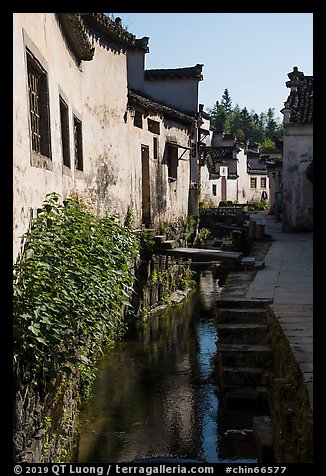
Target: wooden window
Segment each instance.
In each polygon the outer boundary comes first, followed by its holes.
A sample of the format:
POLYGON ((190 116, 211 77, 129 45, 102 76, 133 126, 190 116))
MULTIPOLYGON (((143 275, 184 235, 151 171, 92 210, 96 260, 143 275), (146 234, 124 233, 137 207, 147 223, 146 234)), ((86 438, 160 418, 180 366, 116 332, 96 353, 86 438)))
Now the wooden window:
POLYGON ((135 113, 134 120, 134 126, 139 128, 143 128, 143 122, 142 113, 136 111, 135 113))
POLYGON ((260 185, 262 189, 266 189, 266 177, 261 177, 260 180, 260 185))
POLYGON ((213 196, 217 196, 217 186, 218 185, 214 184, 212 186, 212 192, 213 196))
POLYGON ((148 130, 153 133, 159 135, 160 133, 160 123, 158 121, 154 121, 154 120, 149 119, 147 120, 148 124, 148 130))
POLYGON ((168 175, 169 181, 176 181, 177 179, 178 158, 178 146, 168 145, 167 148, 167 157, 168 171, 168 175))
POLYGON ((61 130, 62 151, 63 163, 66 167, 70 167, 70 154, 69 131, 69 111, 67 105, 61 96, 59 97, 60 103, 60 108, 61 130))
POLYGON ((84 169, 83 158, 82 135, 82 123, 74 114, 74 144, 75 166, 78 171, 79 170, 83 171, 84 169))
POLYGON ((153 156, 154 160, 158 160, 158 138, 154 137, 153 140, 153 156))
POLYGON ((250 177, 250 188, 252 189, 256 189, 257 187, 257 178, 255 177, 250 177))
POLYGON ((30 120, 30 130, 32 149, 35 152, 51 159, 51 145, 50 126, 49 103, 48 84, 47 73, 35 56, 26 48, 27 63, 28 85, 30 120))

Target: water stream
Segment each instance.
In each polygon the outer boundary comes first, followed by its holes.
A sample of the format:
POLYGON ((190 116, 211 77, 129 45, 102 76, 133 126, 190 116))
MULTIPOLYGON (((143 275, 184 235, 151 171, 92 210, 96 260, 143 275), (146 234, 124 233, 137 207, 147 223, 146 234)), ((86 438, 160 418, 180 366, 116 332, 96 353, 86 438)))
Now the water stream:
POLYGON ((215 353, 218 340, 211 310, 219 291, 218 282, 208 271, 201 275, 198 289, 189 296, 185 303, 148 318, 141 327, 116 344, 107 357, 102 360, 95 384, 93 397, 81 414, 80 439, 76 462, 130 462, 147 459, 166 458, 212 462, 256 462, 254 444, 241 445, 237 448, 225 437, 225 415, 220 415, 224 421, 224 431, 219 431, 218 425, 220 412, 215 384, 212 380, 212 357, 215 353))

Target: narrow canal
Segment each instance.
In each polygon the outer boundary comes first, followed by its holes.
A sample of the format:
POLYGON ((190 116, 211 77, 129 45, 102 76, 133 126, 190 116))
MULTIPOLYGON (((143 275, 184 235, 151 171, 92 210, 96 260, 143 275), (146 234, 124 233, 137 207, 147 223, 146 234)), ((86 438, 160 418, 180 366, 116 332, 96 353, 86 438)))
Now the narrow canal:
POLYGON ((237 420, 236 413, 224 416, 219 408, 216 385, 212 379, 212 359, 217 349, 218 341, 212 308, 220 288, 218 279, 213 279, 211 272, 203 272, 197 290, 193 291, 183 304, 166 310, 147 319, 141 327, 116 344, 114 348, 101 363, 95 385, 93 397, 81 414, 79 446, 76 457, 76 462, 130 462, 147 459, 165 459, 169 458, 210 462, 256 462, 255 446, 247 439, 236 445, 229 443, 229 431, 225 431, 225 421, 237 420), (224 429, 219 429, 219 417, 224 423, 224 429))

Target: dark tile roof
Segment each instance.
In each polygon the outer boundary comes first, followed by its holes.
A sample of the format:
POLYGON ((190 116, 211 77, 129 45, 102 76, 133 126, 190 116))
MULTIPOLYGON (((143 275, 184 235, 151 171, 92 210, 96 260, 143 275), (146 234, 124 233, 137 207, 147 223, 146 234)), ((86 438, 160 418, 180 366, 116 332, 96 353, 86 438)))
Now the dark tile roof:
POLYGON ((127 48, 135 45, 136 41, 135 35, 129 32, 122 26, 121 19, 119 18, 112 20, 102 13, 82 13, 81 15, 84 23, 87 28, 89 33, 98 40, 103 40, 99 42, 103 46, 111 45, 112 43, 120 48, 127 48))
POLYGON ((192 67, 179 68, 171 69, 155 69, 145 70, 145 80, 155 80, 176 79, 190 79, 188 78, 203 80, 202 70, 203 64, 197 64, 192 67))
POLYGON ((261 160, 259 156, 254 156, 253 154, 251 155, 247 155, 247 172, 250 174, 265 174, 267 173, 266 162, 261 160))
POLYGON ((237 159, 234 158, 234 150, 238 150, 234 144, 233 146, 227 146, 211 147, 207 146, 204 151, 204 159, 206 158, 207 165, 208 169, 211 174, 215 174, 216 172, 215 168, 216 164, 225 164, 228 168, 228 179, 233 179, 238 177, 237 170, 237 159))
POLYGON ((136 38, 135 40, 135 44, 130 46, 128 49, 137 50, 141 50, 147 53, 149 52, 148 41, 149 41, 149 37, 143 37, 141 38, 136 38))
POLYGON ((287 87, 291 88, 291 91, 284 105, 286 108, 291 110, 290 119, 290 123, 309 124, 313 123, 313 76, 305 76, 303 72, 298 71, 298 67, 294 67, 292 72, 287 74, 290 80, 285 83, 287 87))
POLYGON ((221 163, 226 161, 233 160, 233 152, 235 147, 233 146, 222 146, 220 147, 206 147, 205 150, 205 155, 210 155, 215 163, 217 162, 221 163))
POLYGON ((61 30, 67 42, 68 46, 78 61, 89 61, 93 59, 94 53, 94 48, 91 43, 85 30, 81 15, 74 13, 56 13, 56 17, 58 21, 61 30))
POLYGON ((141 93, 130 89, 128 93, 128 101, 129 105, 140 108, 146 111, 152 111, 158 114, 162 114, 166 117, 169 117, 180 122, 188 124, 192 124, 195 122, 195 118, 189 115, 165 105, 157 102, 150 98, 145 96, 141 93))

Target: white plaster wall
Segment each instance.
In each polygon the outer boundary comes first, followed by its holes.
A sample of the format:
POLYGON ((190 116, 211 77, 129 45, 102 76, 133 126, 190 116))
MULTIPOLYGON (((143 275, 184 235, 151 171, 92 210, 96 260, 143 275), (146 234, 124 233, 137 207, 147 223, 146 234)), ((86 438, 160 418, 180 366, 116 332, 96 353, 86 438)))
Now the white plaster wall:
POLYGON ((266 190, 268 198, 269 200, 269 178, 265 175, 251 175, 250 177, 249 173, 247 178, 248 182, 248 202, 250 202, 256 200, 261 200, 262 192, 266 190), (257 180, 257 185, 255 189, 251 189, 250 186, 250 178, 251 176, 256 178, 257 180), (262 188, 261 185, 261 178, 266 178, 266 188, 262 188))
POLYGON ((297 229, 307 229, 311 230, 313 226, 313 186, 306 176, 306 170, 313 157, 313 137, 311 125, 304 126, 300 125, 296 126, 289 124, 284 128, 283 165, 283 202, 282 225, 284 231, 289 231, 297 229))
POLYGON ((144 91, 144 81, 145 59, 145 53, 142 51, 133 51, 129 50, 127 54, 127 62, 128 82, 129 88, 140 91, 144 91))
POLYGON ((93 196, 96 201, 96 210, 98 214, 120 214, 122 218, 126 214, 129 203, 136 198, 132 194, 132 176, 134 164, 129 157, 129 137, 128 126, 125 121, 127 106, 127 70, 125 54, 106 49, 95 43, 96 50, 92 61, 83 63, 83 121, 84 173, 81 177, 76 179, 76 188, 86 194, 93 196))
POLYGON ((198 80, 193 79, 180 79, 178 80, 156 80, 152 81, 148 80, 144 82, 144 92, 154 98, 157 102, 162 102, 176 109, 190 113, 196 113, 198 108, 198 80))
POLYGON ((240 151, 237 155, 238 165, 237 164, 239 178, 237 180, 237 200, 239 204, 247 203, 248 197, 248 185, 247 162, 247 157, 244 152, 244 149, 240 149, 240 151))
POLYGON ((19 236, 27 230, 30 217, 30 209, 35 209, 41 205, 47 193, 57 191, 63 198, 73 190, 92 198, 95 211, 100 214, 118 213, 124 216, 131 201, 136 201, 132 184, 133 164, 129 156, 129 146, 128 126, 124 120, 127 102, 127 71, 125 54, 107 50, 95 43, 96 50, 92 62, 82 62, 82 72, 75 63, 66 46, 53 13, 21 14, 17 12, 14 16, 13 34, 14 50, 14 96, 13 100, 14 126, 14 260, 19 251, 20 241, 19 236), (24 42, 28 44, 40 59, 48 74, 52 155, 52 170, 31 166, 30 161, 31 153, 29 131, 29 117, 26 63, 24 48, 24 42), (70 147, 72 166, 70 170, 62 164, 59 98, 59 92, 63 96, 69 108, 70 132, 70 147), (84 171, 74 171, 73 132, 73 112, 82 122, 84 171))
POLYGON ((228 179, 227 182, 227 200, 229 200, 233 202, 237 201, 237 200, 238 192, 237 194, 238 186, 238 180, 236 179, 228 179))
POLYGON ((200 198, 202 202, 209 206, 217 207, 221 198, 220 199, 221 192, 220 179, 209 179, 209 173, 206 166, 201 168, 201 189, 200 198), (213 185, 216 185, 216 195, 213 195, 213 185))
POLYGON ((162 223, 175 223, 185 219, 188 213, 188 205, 190 178, 190 151, 178 147, 178 156, 183 158, 178 162, 177 179, 175 182, 168 182, 168 167, 166 162, 165 149, 166 141, 171 139, 180 144, 187 147, 189 146, 189 131, 187 126, 178 124, 159 115, 149 115, 145 119, 143 115, 143 128, 133 126, 133 122, 130 116, 128 118, 129 131, 130 135, 129 148, 129 153, 130 161, 136 165, 133 170, 132 181, 133 196, 136 198, 133 203, 136 214, 137 226, 141 226, 142 200, 141 145, 148 146, 150 159, 150 186, 151 218, 154 225, 162 223), (147 123, 147 119, 151 119, 160 123, 160 134, 154 134, 148 130, 147 123), (158 138, 158 159, 154 159, 153 137, 158 138))
MULTIPOLYGON (((127 110, 127 63, 125 54, 105 49, 96 42, 94 58, 78 67, 66 47, 65 42, 53 13, 14 13, 13 18, 13 89, 13 148, 14 206, 13 210, 14 224, 14 261, 20 251, 20 237, 28 228, 31 212, 41 206, 47 194, 56 191, 64 198, 73 191, 92 199, 94 210, 99 214, 109 214, 118 213, 123 220, 129 205, 134 206, 139 224, 141 215, 141 144, 148 144, 153 156, 153 135, 150 131, 135 128, 127 110), (48 74, 52 155, 51 170, 31 165, 31 151, 29 127, 29 106, 25 49, 25 42, 35 52, 48 74), (63 166, 62 161, 59 94, 63 96, 69 108, 71 169, 63 166), (73 112, 82 122, 84 171, 74 170, 73 129, 73 112)), ((161 221, 174 222, 187 217, 190 179, 190 152, 186 151, 178 167, 178 181, 169 183, 167 177, 167 165, 162 162, 165 140, 173 135, 180 144, 189 146, 189 136, 188 126, 181 126, 165 119, 166 129, 161 122, 161 133, 159 137, 159 165, 151 163, 151 180, 153 215, 155 223, 161 221), (163 192, 164 203, 158 206, 163 192)), ((189 89, 181 93, 187 98, 189 89)), ((179 148, 179 156, 184 151, 179 148)))
POLYGON ((13 20, 13 153, 13 219, 14 237, 13 251, 15 260, 20 248, 20 236, 28 229, 31 212, 40 206, 48 193, 55 191, 64 196, 73 185, 73 176, 64 175, 62 162, 59 105, 59 87, 63 88, 70 105, 80 112, 81 106, 81 73, 68 53, 53 14, 49 13, 13 13, 13 20), (52 170, 31 166, 31 150, 29 128, 29 102, 28 95, 25 44, 34 52, 47 71, 48 75, 52 156, 52 170))

